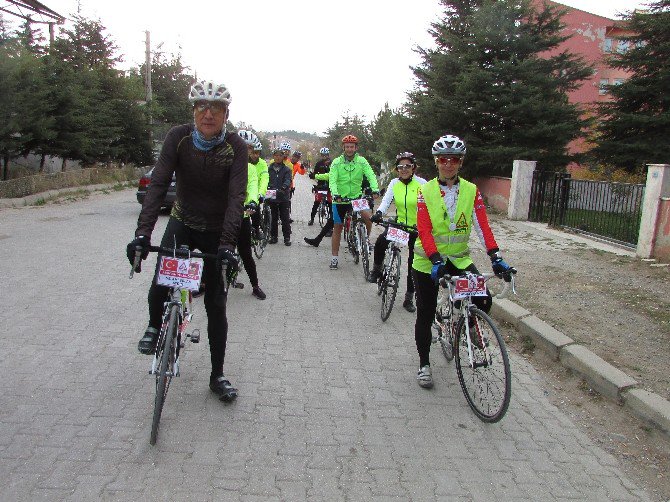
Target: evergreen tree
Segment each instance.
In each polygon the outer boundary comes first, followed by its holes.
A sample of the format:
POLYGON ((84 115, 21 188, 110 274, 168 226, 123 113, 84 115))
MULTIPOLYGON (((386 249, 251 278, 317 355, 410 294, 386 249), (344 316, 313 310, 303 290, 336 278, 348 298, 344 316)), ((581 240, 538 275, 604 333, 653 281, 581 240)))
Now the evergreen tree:
POLYGON ((630 50, 611 56, 610 65, 631 72, 631 77, 619 85, 609 86, 612 101, 601 105, 600 111, 605 120, 598 127, 597 145, 591 152, 594 158, 612 167, 621 167, 631 172, 644 170, 647 163, 670 163, 670 144, 667 139, 670 128, 670 0, 659 0, 650 4, 648 11, 630 12, 626 19, 628 27, 636 34, 622 38, 629 43, 630 50))
POLYGON ((541 169, 563 169, 572 158, 567 153, 566 145, 580 135, 585 122, 578 107, 569 103, 565 92, 576 88, 592 71, 582 60, 566 52, 556 54, 550 53, 566 38, 560 35, 562 11, 545 4, 539 12, 526 0, 441 0, 445 10, 443 20, 433 24, 430 32, 436 43, 436 49, 418 49, 423 61, 414 71, 418 83, 405 107, 406 117, 398 119, 406 149, 413 150, 422 161, 431 164, 430 147, 435 138, 447 133, 456 134, 468 143, 468 161, 466 165, 470 174, 481 172, 492 175, 510 174, 514 158, 536 160, 541 169))
POLYGON ((351 134, 358 138, 358 152, 369 160, 374 170, 378 173, 378 166, 375 166, 373 160, 368 157, 373 150, 373 143, 369 128, 365 122, 364 118, 356 114, 352 116, 347 112, 342 116, 341 121, 337 121, 333 126, 326 131, 326 145, 330 150, 332 159, 343 153, 343 150, 341 141, 344 136, 351 134))

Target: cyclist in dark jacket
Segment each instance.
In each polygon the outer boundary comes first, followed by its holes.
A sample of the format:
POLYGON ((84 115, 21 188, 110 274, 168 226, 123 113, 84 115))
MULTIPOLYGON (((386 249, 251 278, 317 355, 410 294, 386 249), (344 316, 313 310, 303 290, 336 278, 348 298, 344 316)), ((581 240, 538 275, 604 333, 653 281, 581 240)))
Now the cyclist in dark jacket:
MULTIPOLYGON (((157 220, 163 199, 175 172, 177 181, 176 199, 161 243, 161 247, 188 245, 190 249, 199 249, 204 253, 217 255, 217 260, 204 260, 203 280, 209 285, 219 284, 218 268, 221 262, 238 263, 234 251, 241 225, 248 178, 248 157, 246 144, 238 134, 226 131, 225 124, 229 114, 230 94, 225 85, 203 81, 192 85, 189 98, 193 106, 194 124, 176 126, 169 131, 154 170, 138 221, 135 237, 127 246, 127 257, 133 265, 136 246, 142 247, 142 259, 148 256, 151 235, 157 220)), ((207 287, 204 300, 208 321, 208 334, 212 368, 209 388, 223 400, 233 399, 238 394, 223 374, 228 325, 225 296, 216 287, 207 287)), ((162 320, 162 312, 169 288, 152 283, 148 296, 149 310, 149 324, 138 344, 138 349, 142 354, 154 353, 162 320)))
POLYGON ((278 242, 278 229, 279 219, 281 219, 282 225, 282 231, 285 245, 290 246, 291 227, 290 220, 290 190, 292 179, 292 174, 291 169, 287 167, 283 161, 283 152, 279 149, 273 150, 273 161, 268 168, 269 174, 269 178, 268 191, 275 191, 275 198, 266 197, 265 202, 268 203, 271 210, 272 219, 271 226, 271 237, 267 243, 274 244, 278 242))

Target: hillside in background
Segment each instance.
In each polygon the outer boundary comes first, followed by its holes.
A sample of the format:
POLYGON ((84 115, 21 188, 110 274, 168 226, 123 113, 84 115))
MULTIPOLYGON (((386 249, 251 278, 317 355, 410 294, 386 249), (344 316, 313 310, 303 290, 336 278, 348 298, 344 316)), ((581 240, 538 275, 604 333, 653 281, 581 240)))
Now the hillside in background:
POLYGON ((318 152, 320 148, 326 144, 326 138, 310 133, 294 131, 295 130, 287 130, 283 131, 275 131, 271 132, 259 131, 259 135, 268 143, 271 149, 275 146, 285 141, 290 143, 293 151, 298 150, 303 153, 303 160, 308 160, 313 164, 319 157, 318 152))

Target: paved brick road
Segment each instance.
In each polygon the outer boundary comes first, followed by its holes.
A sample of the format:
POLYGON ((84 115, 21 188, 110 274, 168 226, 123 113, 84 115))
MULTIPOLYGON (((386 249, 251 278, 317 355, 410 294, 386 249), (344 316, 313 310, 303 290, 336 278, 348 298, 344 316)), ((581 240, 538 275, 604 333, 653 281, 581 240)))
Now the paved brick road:
MULTIPOLYGON (((0 499, 5 500, 222 500, 648 500, 643 490, 622 474, 615 459, 590 441, 567 417, 546 400, 543 379, 524 360, 512 356, 513 396, 508 414, 501 424, 485 425, 474 419, 461 393, 454 369, 435 349, 432 360, 436 385, 432 392, 419 389, 414 378, 417 367, 412 315, 397 307, 387 323, 380 323, 374 286, 366 284, 344 251, 339 271, 328 271, 329 245, 316 249, 299 244, 303 236, 317 232, 305 224, 310 204, 307 178, 299 178, 294 208, 294 246, 271 246, 259 265, 259 274, 268 299, 262 303, 250 296, 250 289, 232 292, 229 302, 230 335, 226 372, 242 394, 233 405, 223 405, 208 391, 209 358, 207 342, 186 348, 181 377, 172 383, 155 448, 148 444, 154 385, 148 371, 149 359, 136 353, 136 342, 146 323, 145 299, 150 277, 144 272, 130 282, 124 248, 132 234, 139 208, 132 190, 91 196, 87 201, 0 211, 1 275, 5 283, 0 325, 5 327, 0 358, 0 499)), ((202 301, 194 324, 205 333, 202 301)), ((161 216, 154 240, 158 240, 167 218, 161 216)))

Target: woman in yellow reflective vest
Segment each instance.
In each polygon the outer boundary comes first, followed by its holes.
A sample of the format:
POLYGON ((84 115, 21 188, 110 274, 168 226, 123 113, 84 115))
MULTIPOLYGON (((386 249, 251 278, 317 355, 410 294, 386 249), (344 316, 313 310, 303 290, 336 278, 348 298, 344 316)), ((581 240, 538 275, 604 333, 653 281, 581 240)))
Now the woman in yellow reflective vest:
MULTIPOLYGON (((396 221, 409 226, 416 226, 417 202, 418 192, 421 185, 425 184, 426 180, 415 175, 416 161, 414 154, 407 152, 401 152, 396 157, 396 169, 398 176, 389 183, 379 208, 373 216, 372 221, 381 222, 384 215, 393 201, 396 208, 396 221)), ((389 242, 386 238, 387 231, 385 231, 377 238, 374 248, 373 268, 370 273, 369 282, 376 283, 382 272, 383 261, 389 242)), ((412 313, 416 310, 414 304, 414 286, 411 274, 414 252, 414 247, 416 238, 411 236, 408 245, 409 254, 408 259, 407 287, 403 307, 408 311, 412 313)))
MULTIPOLYGON (((415 324, 415 340, 419 357, 418 383, 421 387, 431 388, 433 384, 429 355, 432 338, 431 328, 437 304, 438 281, 444 274, 457 275, 465 271, 479 273, 470 256, 468 241, 473 228, 491 259, 494 273, 502 275, 511 268, 503 260, 489 224, 484 202, 476 185, 457 176, 466 152, 466 144, 455 135, 446 135, 439 138, 432 146, 432 152, 439 175, 420 187, 417 203, 417 225, 419 236, 414 249, 413 273, 417 305, 417 318, 415 324)), ((491 307, 491 294, 486 297, 474 297, 474 303, 487 313, 491 307)))

